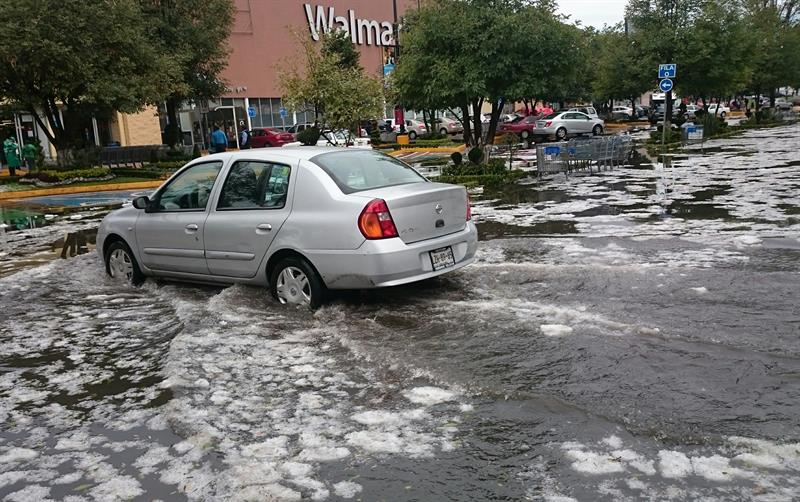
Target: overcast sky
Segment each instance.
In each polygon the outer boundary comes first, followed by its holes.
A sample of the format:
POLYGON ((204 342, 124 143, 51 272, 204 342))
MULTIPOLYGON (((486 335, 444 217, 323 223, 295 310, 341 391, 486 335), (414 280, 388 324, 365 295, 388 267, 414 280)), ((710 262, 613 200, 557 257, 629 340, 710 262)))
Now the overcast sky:
POLYGON ((593 26, 599 29, 605 24, 613 25, 619 22, 623 21, 625 7, 628 3, 627 0, 557 0, 560 12, 569 15, 571 20, 579 20, 585 26, 593 26))

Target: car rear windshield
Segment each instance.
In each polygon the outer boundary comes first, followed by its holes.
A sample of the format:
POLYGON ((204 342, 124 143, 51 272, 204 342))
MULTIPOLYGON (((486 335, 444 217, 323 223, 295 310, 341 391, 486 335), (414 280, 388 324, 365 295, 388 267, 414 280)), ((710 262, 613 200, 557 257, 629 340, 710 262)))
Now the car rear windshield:
POLYGON ((426 182, 426 179, 409 166, 383 153, 367 150, 350 149, 339 152, 330 152, 313 157, 311 161, 320 167, 330 176, 343 192, 347 194, 372 189, 404 184, 426 182))

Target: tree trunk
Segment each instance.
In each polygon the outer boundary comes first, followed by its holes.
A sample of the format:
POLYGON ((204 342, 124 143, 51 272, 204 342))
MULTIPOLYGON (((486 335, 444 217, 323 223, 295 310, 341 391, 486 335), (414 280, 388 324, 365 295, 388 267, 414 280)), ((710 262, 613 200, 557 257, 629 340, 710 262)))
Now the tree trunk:
MULTIPOLYGON (((475 146, 472 141, 473 140, 470 121, 469 122, 468 118, 462 122, 464 129, 463 136, 466 147, 475 146)), ((464 98, 461 104, 462 110, 466 110, 468 115, 468 110, 469 104, 468 99, 464 98)))
POLYGON ((493 144, 495 136, 500 115, 503 109, 505 103, 503 97, 498 100, 492 100, 492 108, 490 121, 486 141, 487 144, 493 144))
POLYGON ((181 101, 176 96, 170 96, 166 102, 166 111, 167 125, 165 128, 165 138, 166 142, 170 148, 175 148, 179 145, 182 145, 182 134, 178 114, 178 107, 181 101))
MULTIPOLYGON (((480 146, 484 146, 483 137, 482 124, 480 110, 482 107, 483 99, 477 98, 472 101, 472 114, 473 124, 474 144, 480 146)), ((469 116, 465 117, 465 121, 469 121, 469 116)), ((469 113, 468 109, 465 114, 469 113)))

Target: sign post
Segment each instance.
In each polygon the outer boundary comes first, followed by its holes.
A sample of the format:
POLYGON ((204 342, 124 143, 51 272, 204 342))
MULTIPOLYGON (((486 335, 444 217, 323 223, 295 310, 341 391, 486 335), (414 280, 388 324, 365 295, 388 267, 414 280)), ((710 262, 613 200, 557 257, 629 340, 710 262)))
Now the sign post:
POLYGON ((281 106, 279 110, 279 114, 281 118, 282 124, 282 129, 285 133, 285 119, 288 114, 287 110, 285 107, 281 106))
POLYGON ((667 129, 671 127, 672 101, 672 91, 674 84, 672 79, 676 77, 677 73, 677 65, 672 62, 667 64, 660 64, 658 70, 658 76, 660 80, 659 85, 659 89, 665 93, 664 114, 662 129, 662 148, 665 143, 666 133, 667 129))

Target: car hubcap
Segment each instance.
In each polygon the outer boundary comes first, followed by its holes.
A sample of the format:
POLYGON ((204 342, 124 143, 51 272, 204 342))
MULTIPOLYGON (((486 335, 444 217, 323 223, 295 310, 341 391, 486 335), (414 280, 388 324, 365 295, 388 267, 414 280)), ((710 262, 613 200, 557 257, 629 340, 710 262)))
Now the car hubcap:
POLYGON ((109 269, 112 278, 125 278, 129 280, 132 278, 133 272, 133 263, 131 258, 127 252, 121 249, 115 249, 112 253, 109 260, 109 269))
POLYGON ((276 285, 276 290, 279 301, 283 304, 309 305, 311 301, 311 288, 308 279, 302 270, 295 267, 286 267, 280 272, 276 285))

